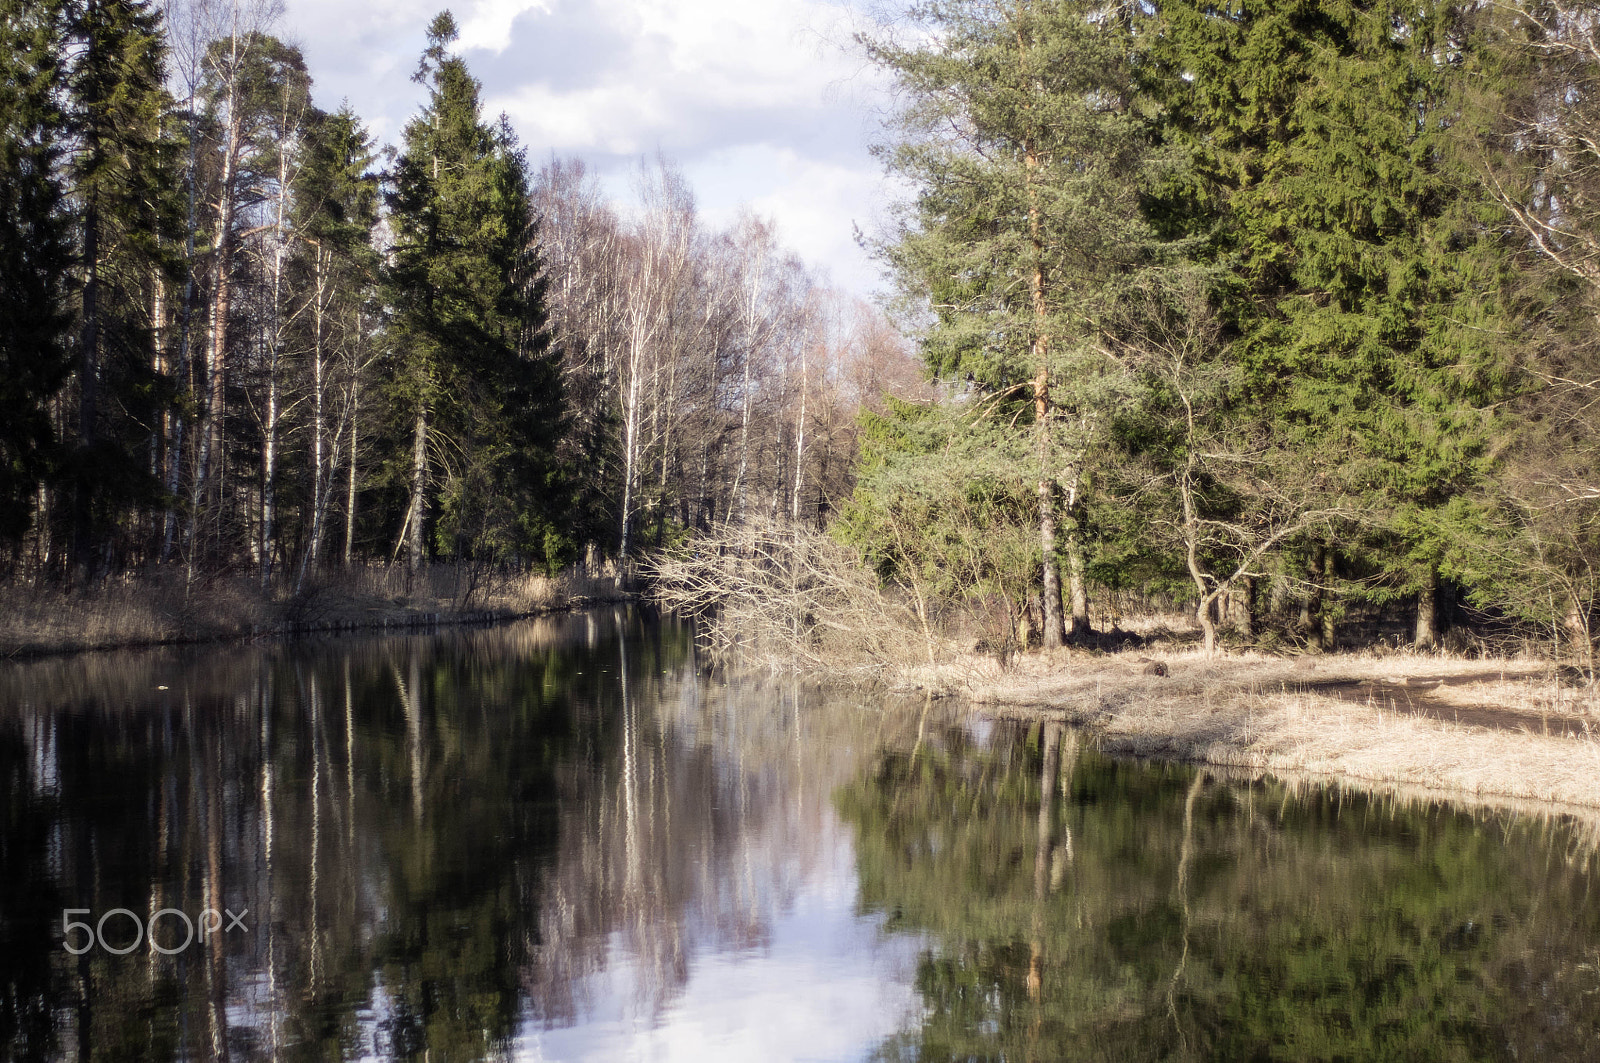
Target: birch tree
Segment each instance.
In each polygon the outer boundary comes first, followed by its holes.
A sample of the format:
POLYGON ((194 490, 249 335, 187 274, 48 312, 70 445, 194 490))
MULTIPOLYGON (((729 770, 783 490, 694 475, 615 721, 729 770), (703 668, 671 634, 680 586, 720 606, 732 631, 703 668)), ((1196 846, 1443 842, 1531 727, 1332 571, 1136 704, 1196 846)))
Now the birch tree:
POLYGON ((296 575, 297 590, 321 562, 341 466, 346 470, 344 562, 348 565, 353 547, 362 394, 372 359, 369 322, 378 262, 370 240, 377 220, 377 192, 372 139, 353 112, 345 107, 335 114, 318 114, 308 127, 305 156, 296 199, 294 280, 303 301, 297 311, 297 346, 303 366, 301 388, 308 419, 310 474, 304 546, 296 575))

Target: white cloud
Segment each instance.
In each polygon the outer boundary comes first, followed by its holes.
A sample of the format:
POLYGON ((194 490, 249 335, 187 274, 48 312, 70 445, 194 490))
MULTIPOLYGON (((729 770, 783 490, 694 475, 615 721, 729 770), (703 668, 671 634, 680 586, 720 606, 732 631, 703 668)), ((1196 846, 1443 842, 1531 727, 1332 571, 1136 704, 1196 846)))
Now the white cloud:
POLYGON ((829 808, 815 826, 820 865, 802 878, 794 906, 774 919, 767 942, 758 949, 710 949, 689 958, 687 982, 659 1015, 643 1011, 632 1001, 649 993, 653 971, 617 941, 581 999, 594 1000, 594 1007, 570 1026, 549 1028, 525 1020, 513 1048, 513 1058, 530 1061, 559 1060, 581 1063, 646 1060, 656 1063, 732 1063, 863 1058, 883 1040, 921 1020, 922 1001, 913 984, 917 959, 928 943, 918 935, 885 933, 881 918, 860 916, 854 854, 847 830, 829 808))
MULTIPOLYGON (((584 156, 609 185, 624 188, 635 160, 660 150, 688 173, 709 222, 731 220, 741 202, 778 219, 789 243, 841 284, 862 291, 874 284, 874 269, 850 240, 852 221, 870 229, 883 178, 865 150, 870 119, 859 103, 876 99, 881 81, 831 42, 849 36, 837 23, 846 11, 823 0, 479 0, 451 5, 462 28, 461 52, 484 85, 485 111, 508 114, 533 158, 555 154, 584 156)), ((382 10, 343 0, 290 0, 286 25, 302 43, 324 107, 346 97, 377 134, 392 143, 424 97, 422 88, 409 82, 427 23, 448 0, 399 0, 382 10)))
POLYGON ((509 43, 512 26, 517 18, 528 11, 548 11, 549 4, 543 0, 480 0, 465 6, 463 17, 458 16, 459 32, 459 47, 463 49, 483 49, 495 52, 503 51, 509 43))
POLYGON ((776 219, 781 241, 796 251, 807 263, 825 268, 832 283, 862 294, 875 287, 878 268, 855 243, 854 228, 869 230, 878 208, 875 194, 881 182, 876 165, 867 159, 851 164, 814 159, 786 146, 755 144, 711 151, 684 168, 705 207, 703 214, 711 225, 725 227, 733 221, 740 203, 747 204, 756 214, 776 219))

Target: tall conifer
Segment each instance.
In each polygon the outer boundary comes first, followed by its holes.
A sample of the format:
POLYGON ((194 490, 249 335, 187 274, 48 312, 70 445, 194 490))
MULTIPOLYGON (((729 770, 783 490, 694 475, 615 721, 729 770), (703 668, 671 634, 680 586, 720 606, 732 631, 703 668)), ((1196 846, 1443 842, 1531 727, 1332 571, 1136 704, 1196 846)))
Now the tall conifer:
POLYGON ((1209 4, 1176 0, 1161 6, 1165 24, 1156 50, 1166 74, 1168 133, 1189 155, 1197 181, 1173 199, 1188 202, 1232 278, 1219 299, 1259 417, 1333 493, 1361 495, 1366 512, 1388 537, 1363 559, 1385 578, 1387 589, 1426 595, 1417 641, 1431 643, 1431 598, 1453 508, 1480 484, 1491 451, 1494 410, 1510 386, 1503 336, 1505 262, 1492 201, 1450 147, 1461 117, 1455 85, 1474 31, 1466 12, 1452 4, 1273 2, 1240 0, 1224 12, 1209 4))
POLYGON ((96 557, 117 518, 135 501, 155 501, 156 473, 134 448, 145 442, 154 419, 147 400, 161 390, 151 385, 159 357, 154 349, 151 290, 168 268, 160 243, 169 207, 175 206, 173 175, 160 128, 169 101, 162 86, 164 49, 159 13, 143 0, 81 0, 68 6, 71 63, 66 74, 74 152, 70 169, 79 230, 78 414, 70 477, 73 485, 72 555, 78 571, 91 574, 100 564, 96 557))
POLYGON ((59 110, 64 13, 58 4, 5 0, 0 5, 0 538, 16 544, 29 529, 36 491, 48 472, 57 439, 46 406, 71 371, 66 337, 71 318, 67 303, 72 260, 64 193, 56 173, 63 150, 63 117, 59 110))
POLYGON ((1152 160, 1137 107, 1133 49, 1142 12, 1068 0, 935 0, 916 9, 928 33, 903 46, 885 38, 866 42, 873 59, 893 73, 907 94, 896 141, 883 152, 890 167, 916 184, 916 197, 887 256, 908 293, 931 304, 937 320, 923 342, 929 368, 938 376, 966 375, 1028 406, 1003 415, 1035 432, 1046 646, 1064 638, 1058 558, 1066 559, 1073 635, 1088 628, 1080 498, 1101 419, 1091 398, 1102 353, 1095 332, 1118 280, 1148 261, 1158 240, 1138 210, 1152 160), (1066 537, 1057 535, 1058 516, 1069 517, 1066 537))
POLYGON ((389 392, 409 427, 408 502, 402 537, 413 572, 429 549, 429 531, 435 548, 458 555, 544 554, 561 546, 549 514, 540 512, 554 473, 550 454, 560 430, 560 379, 548 350, 525 163, 505 122, 491 127, 481 120, 479 86, 461 59, 447 51, 457 34, 453 17, 445 11, 434 19, 416 79, 430 88, 429 104, 406 126, 404 149, 395 166, 389 199, 395 238, 389 270, 392 364, 389 392))

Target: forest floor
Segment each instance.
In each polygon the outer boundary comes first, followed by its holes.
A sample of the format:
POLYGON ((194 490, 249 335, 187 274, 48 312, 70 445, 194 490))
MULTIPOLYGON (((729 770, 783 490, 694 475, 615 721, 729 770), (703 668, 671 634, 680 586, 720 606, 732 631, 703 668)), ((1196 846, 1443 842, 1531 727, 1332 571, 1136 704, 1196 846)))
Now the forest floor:
POLYGON ((555 576, 485 573, 441 565, 431 567, 409 580, 399 567, 366 566, 332 572, 298 592, 262 588, 258 579, 245 576, 205 576, 190 582, 179 569, 107 579, 87 592, 45 583, 0 585, 0 659, 119 648, 368 629, 401 629, 446 624, 501 621, 631 597, 614 571, 591 576, 568 571, 555 576))
POLYGON ((1022 655, 1003 667, 990 656, 948 662, 921 679, 925 687, 958 691, 991 713, 1061 719, 1091 730, 1105 752, 1300 775, 1358 780, 1365 784, 1447 791, 1483 798, 1516 798, 1593 808, 1600 805, 1600 695, 1580 672, 1534 659, 1467 659, 1417 654, 1361 652, 1292 657, 1239 653, 1209 658, 1181 649, 1094 653, 1071 649, 1022 655))

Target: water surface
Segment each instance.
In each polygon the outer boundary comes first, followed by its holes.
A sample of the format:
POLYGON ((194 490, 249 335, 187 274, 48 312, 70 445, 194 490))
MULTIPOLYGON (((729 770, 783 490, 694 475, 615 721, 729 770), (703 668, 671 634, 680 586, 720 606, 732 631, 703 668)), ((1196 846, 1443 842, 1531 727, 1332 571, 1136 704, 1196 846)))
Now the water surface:
POLYGON ((1106 759, 1062 727, 986 722, 952 704, 817 689, 792 680, 707 677, 685 628, 609 611, 488 630, 399 638, 87 656, 0 668, 0 1050, 11 1059, 1036 1060, 1073 1059, 1600 1059, 1600 897, 1593 896, 1596 833, 1589 824, 1553 817, 1494 813, 1106 759), (186 942, 183 921, 210 909, 239 925, 186 942), (104 931, 78 956, 86 932, 62 933, 66 911, 104 931), (134 936, 159 911, 154 940, 134 936))

